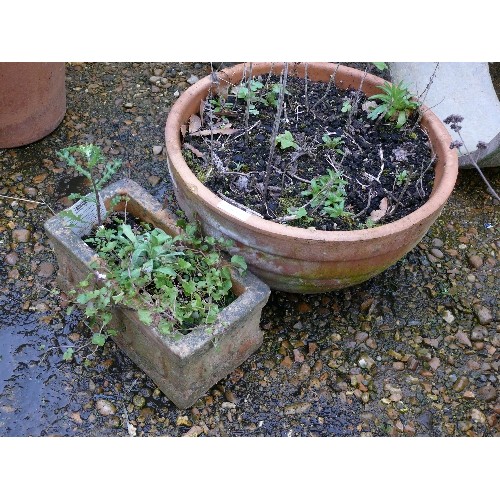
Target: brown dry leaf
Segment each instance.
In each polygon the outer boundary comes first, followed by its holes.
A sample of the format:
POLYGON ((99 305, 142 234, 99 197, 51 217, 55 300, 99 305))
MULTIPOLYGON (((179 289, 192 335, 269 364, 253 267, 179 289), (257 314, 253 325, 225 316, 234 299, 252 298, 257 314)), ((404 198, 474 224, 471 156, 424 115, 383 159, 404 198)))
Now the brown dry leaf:
POLYGON ((373 210, 370 215, 371 221, 376 222, 380 220, 386 215, 388 207, 388 201, 387 197, 384 197, 381 201, 378 210, 373 210))
POLYGON ((184 143, 183 146, 184 148, 189 150, 199 158, 203 158, 204 156, 205 155, 196 148, 190 144, 188 143, 184 143))
POLYGON ((187 130, 187 128, 185 124, 184 124, 182 125, 181 125, 180 129, 182 137, 184 138, 186 134, 187 130))
POLYGON ((241 131, 240 129, 234 129, 230 128, 232 129, 213 129, 212 131, 208 130, 201 130, 191 134, 189 135, 196 136, 207 136, 211 135, 211 133, 215 134, 224 135, 231 135, 237 133, 241 131))
POLYGON ((202 126, 201 119, 198 115, 194 114, 192 114, 189 120, 189 133, 192 134, 200 130, 201 126, 202 126))

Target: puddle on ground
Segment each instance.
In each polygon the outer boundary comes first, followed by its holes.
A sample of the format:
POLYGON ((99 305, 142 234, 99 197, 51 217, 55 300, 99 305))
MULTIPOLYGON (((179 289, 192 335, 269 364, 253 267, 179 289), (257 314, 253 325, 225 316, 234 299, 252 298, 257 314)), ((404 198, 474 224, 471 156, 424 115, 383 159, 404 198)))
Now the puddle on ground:
POLYGON ((71 435, 64 421, 64 411, 72 401, 72 373, 64 368, 58 343, 64 341, 72 324, 71 320, 65 325, 47 325, 42 322, 43 313, 22 312, 21 301, 13 300, 5 295, 0 296, 0 435, 7 436, 71 435))

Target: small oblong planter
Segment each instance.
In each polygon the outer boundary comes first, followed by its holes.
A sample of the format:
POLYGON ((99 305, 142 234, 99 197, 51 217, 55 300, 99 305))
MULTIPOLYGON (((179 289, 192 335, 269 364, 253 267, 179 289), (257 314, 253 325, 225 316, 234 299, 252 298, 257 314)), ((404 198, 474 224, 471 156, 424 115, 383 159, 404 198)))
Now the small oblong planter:
MULTIPOLYGON (((376 228, 348 231, 325 231, 289 227, 257 217, 227 203, 217 196, 199 181, 183 159, 181 148, 181 126, 187 123, 191 115, 199 111, 201 100, 206 97, 210 89, 217 90, 210 74, 188 88, 179 98, 170 111, 166 124, 165 136, 169 170, 178 202, 189 218, 199 220, 204 232, 216 236, 223 235, 234 240, 239 253, 245 257, 250 269, 273 289, 302 293, 317 293, 348 287, 365 281, 386 269, 402 257, 418 243, 438 216, 453 189, 458 172, 457 152, 449 149, 451 139, 444 125, 427 107, 421 107, 425 111, 421 125, 427 132, 434 152, 438 157, 432 194, 426 203, 414 212, 399 220, 376 228)), ((363 72, 339 65, 334 82, 340 88, 358 88, 363 77, 363 72)), ((328 81, 338 65, 327 63, 308 63, 308 78, 315 81, 328 81)), ((237 84, 241 81, 245 65, 241 64, 225 70, 219 74, 219 81, 237 84)), ((284 63, 254 63, 251 72, 255 76, 272 72, 279 75, 284 63)), ((385 81, 368 73, 363 84, 363 92, 369 96, 381 92, 377 87, 385 81)), ((289 75, 304 77, 305 63, 289 64, 289 75)))
POLYGON ((10 148, 22 146, 36 141, 46 136, 56 129, 63 119, 66 111, 65 68, 65 63, 21 63, 0 63, 0 148, 10 148))
MULTIPOLYGON (((210 325, 210 329, 199 326, 178 340, 160 334, 157 329, 140 321, 135 310, 114 307, 112 325, 119 333, 111 338, 143 371, 147 373, 165 395, 181 410, 190 407, 215 384, 230 373, 260 347, 264 336, 259 327, 261 312, 268 299, 270 292, 269 287, 248 272, 242 276, 233 272, 233 291, 237 298, 219 313, 217 321, 210 325)), ((65 291, 73 289, 91 272, 90 264, 98 255, 74 232, 60 213, 45 222, 45 228, 55 252, 59 266, 58 284, 65 291)), ((179 230, 172 215, 167 211, 148 193, 133 181, 123 180, 102 189, 101 193, 107 209, 111 199, 117 195, 128 195, 127 211, 139 219, 163 230, 171 235, 178 234, 179 230)), ((114 211, 123 210, 124 206, 123 201, 115 207, 114 211)))

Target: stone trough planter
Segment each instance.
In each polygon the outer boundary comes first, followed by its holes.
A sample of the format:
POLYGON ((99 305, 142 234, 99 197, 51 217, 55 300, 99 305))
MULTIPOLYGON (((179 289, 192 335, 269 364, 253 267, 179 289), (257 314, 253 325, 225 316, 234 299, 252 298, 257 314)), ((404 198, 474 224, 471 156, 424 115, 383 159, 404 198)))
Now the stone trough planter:
MULTIPOLYGON (((263 337, 259 324, 262 309, 268 299, 271 290, 251 273, 241 276, 234 273, 233 278, 233 290, 237 298, 220 312, 217 322, 211 326, 210 331, 201 326, 177 340, 161 335, 156 329, 141 322, 134 310, 115 307, 113 311, 113 326, 119 333, 112 339, 142 370, 146 372, 168 398, 181 410, 190 407, 221 379, 230 373, 260 347, 263 337)), ((66 291, 71 290, 89 274, 91 261, 97 258, 97 254, 74 231, 60 213, 45 222, 45 228, 55 252, 59 266, 58 279, 59 286, 66 291)), ((139 219, 162 229, 170 234, 176 234, 179 230, 172 215, 141 187, 131 180, 122 180, 107 187, 100 193, 108 210, 110 201, 116 195, 128 195, 127 211, 139 219)), ((125 207, 122 201, 113 211, 121 211, 125 207)))

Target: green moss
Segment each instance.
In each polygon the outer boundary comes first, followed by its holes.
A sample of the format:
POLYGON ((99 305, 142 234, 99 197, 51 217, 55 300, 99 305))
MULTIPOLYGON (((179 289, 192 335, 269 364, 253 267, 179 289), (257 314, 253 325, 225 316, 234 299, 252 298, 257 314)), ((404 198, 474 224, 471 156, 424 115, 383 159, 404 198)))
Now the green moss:
POLYGON ((207 179, 206 172, 202 167, 200 163, 193 153, 189 150, 183 150, 182 154, 183 154, 184 159, 189 167, 200 181, 200 182, 205 183, 207 179))

